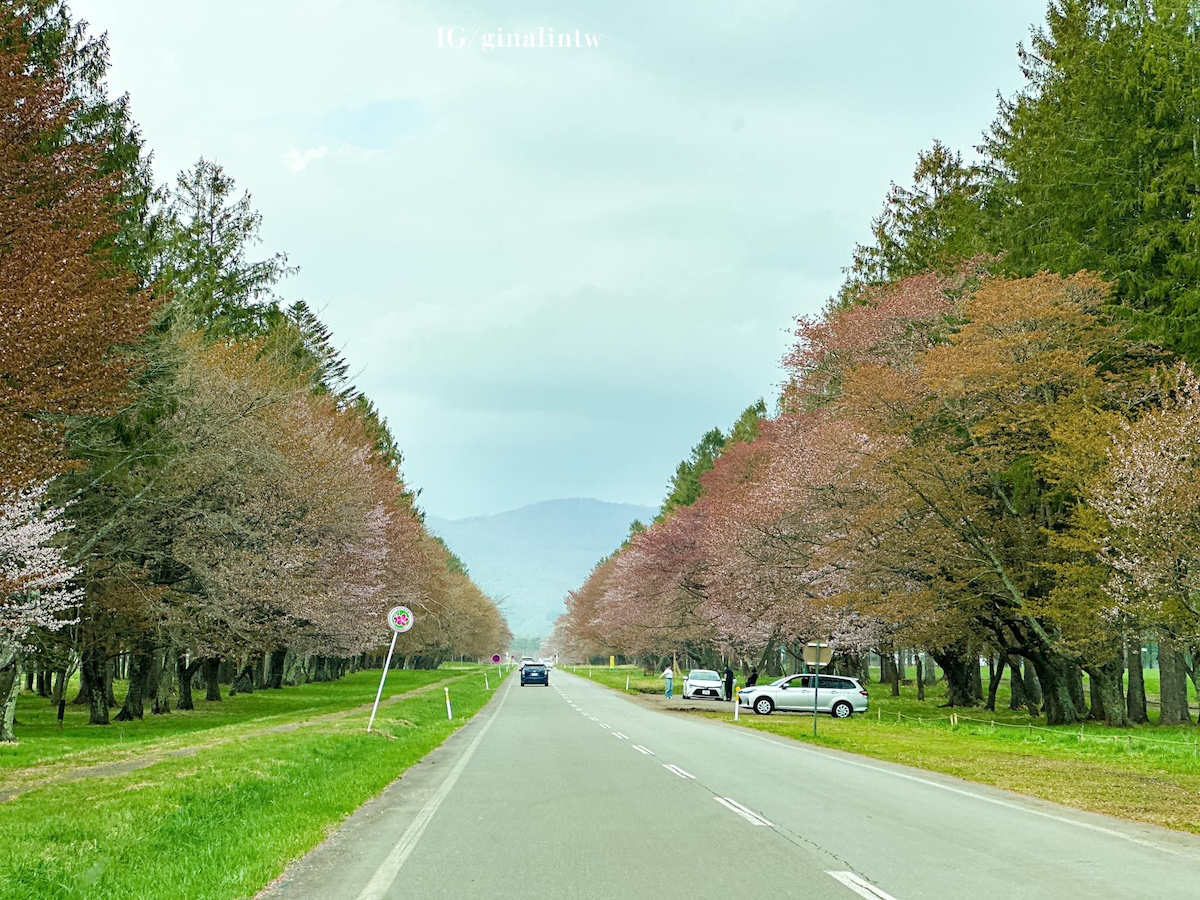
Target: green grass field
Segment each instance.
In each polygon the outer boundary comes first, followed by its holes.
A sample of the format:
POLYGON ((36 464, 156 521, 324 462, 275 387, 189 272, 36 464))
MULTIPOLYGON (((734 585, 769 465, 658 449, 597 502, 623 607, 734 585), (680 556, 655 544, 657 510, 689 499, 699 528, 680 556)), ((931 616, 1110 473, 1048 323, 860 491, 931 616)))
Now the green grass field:
POLYGON ((241 695, 188 712, 176 712, 121 726, 87 727, 75 709, 59 733, 47 701, 22 696, 18 709, 20 743, 0 750, 0 791, 12 798, 0 804, 0 828, 6 836, 6 852, 0 858, 0 898, 249 898, 282 872, 285 865, 316 845, 347 816, 440 743, 484 705, 500 682, 495 669, 471 666, 427 672, 389 672, 385 697, 428 689, 381 706, 371 735, 364 730, 381 672, 361 671, 335 682, 241 695), (448 721, 442 685, 449 686, 455 720, 448 721))
MULTIPOLYGON (((977 708, 946 709, 944 685, 927 686, 925 701, 917 701, 915 685, 902 685, 900 697, 891 697, 890 687, 870 682, 870 712, 841 721, 821 715, 814 739, 812 715, 785 713, 761 716, 742 710, 736 724, 784 737, 951 775, 1092 811, 1200 834, 1200 728, 1193 726, 1161 727, 1150 725, 1115 730, 1096 723, 1051 728, 1023 711, 1009 711, 1007 686, 1000 687, 996 713, 977 708)), ((614 668, 563 667, 621 692, 661 694, 663 680, 645 676, 637 666, 614 668)), ((712 708, 680 711, 733 723, 732 704, 712 704, 712 708)), ((1147 693, 1157 692, 1157 670, 1147 670, 1147 693)), ((678 698, 681 679, 675 679, 675 693, 678 698)))

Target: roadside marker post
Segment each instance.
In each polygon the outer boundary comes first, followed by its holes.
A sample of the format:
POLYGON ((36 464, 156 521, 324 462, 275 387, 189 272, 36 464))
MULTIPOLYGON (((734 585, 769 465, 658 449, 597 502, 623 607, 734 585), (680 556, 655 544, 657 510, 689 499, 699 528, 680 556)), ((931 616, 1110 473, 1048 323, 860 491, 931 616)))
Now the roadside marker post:
POLYGON ((448 687, 444 688, 445 695, 448 720, 452 720, 452 710, 450 696, 448 687))
POLYGON ((489 682, 487 673, 485 671, 485 689, 490 690, 490 684, 489 682))
POLYGON ((407 631, 412 627, 414 618, 410 610, 402 606, 397 606, 388 611, 387 618, 388 625, 393 630, 393 635, 383 670, 379 687, 367 728, 367 733, 371 732, 384 686, 387 672, 390 666, 397 638, 399 634, 407 631))

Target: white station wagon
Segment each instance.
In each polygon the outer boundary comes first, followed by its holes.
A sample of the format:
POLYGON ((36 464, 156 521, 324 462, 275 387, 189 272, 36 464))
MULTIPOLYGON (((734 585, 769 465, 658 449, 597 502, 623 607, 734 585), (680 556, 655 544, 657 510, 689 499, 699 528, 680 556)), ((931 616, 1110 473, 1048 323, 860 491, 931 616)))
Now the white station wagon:
POLYGON ((816 704, 818 712, 826 712, 836 718, 848 718, 854 713, 865 713, 868 708, 868 692, 858 680, 847 676, 819 675, 805 674, 799 674, 782 678, 770 683, 741 689, 738 693, 739 706, 753 709, 759 715, 767 715, 776 710, 787 711, 812 712, 816 704))

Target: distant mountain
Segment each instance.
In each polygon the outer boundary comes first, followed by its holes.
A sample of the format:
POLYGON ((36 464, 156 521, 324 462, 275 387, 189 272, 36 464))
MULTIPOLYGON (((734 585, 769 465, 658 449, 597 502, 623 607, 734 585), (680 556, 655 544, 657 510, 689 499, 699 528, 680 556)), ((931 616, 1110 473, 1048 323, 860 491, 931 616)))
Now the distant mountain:
POLYGON ((610 503, 591 499, 566 499, 547 501, 498 514, 451 520, 427 515, 426 524, 462 559, 475 583, 500 602, 516 638, 546 637, 551 633, 555 619, 563 612, 566 593, 580 587, 597 562, 617 549, 635 518, 648 522, 657 510, 639 505, 610 503))

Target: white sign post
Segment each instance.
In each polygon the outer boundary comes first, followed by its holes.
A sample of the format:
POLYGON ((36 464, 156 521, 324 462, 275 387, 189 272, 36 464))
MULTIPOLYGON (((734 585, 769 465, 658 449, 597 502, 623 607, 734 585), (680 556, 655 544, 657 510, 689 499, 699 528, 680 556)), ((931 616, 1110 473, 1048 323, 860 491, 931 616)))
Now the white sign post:
POLYGON ((813 736, 817 736, 817 719, 819 703, 819 688, 820 670, 823 665, 827 665, 831 661, 833 650, 830 644, 819 642, 808 642, 803 649, 803 657, 806 664, 815 665, 817 673, 815 677, 814 688, 813 721, 813 736))
POLYGON ((393 655, 396 640, 399 634, 407 631, 412 627, 414 619, 412 612, 404 606, 397 606, 388 611, 387 618, 388 625, 393 631, 393 636, 385 662, 380 684, 369 721, 367 729, 367 734, 371 731, 383 690, 387 672, 393 655))

